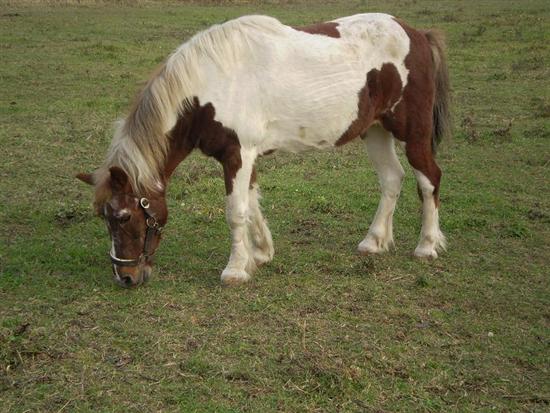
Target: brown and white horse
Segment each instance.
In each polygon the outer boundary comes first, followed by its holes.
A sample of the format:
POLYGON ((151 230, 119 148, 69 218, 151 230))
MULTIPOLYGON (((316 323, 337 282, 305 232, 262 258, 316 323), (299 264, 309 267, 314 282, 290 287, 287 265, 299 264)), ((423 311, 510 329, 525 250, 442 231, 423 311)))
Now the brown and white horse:
POLYGON ((294 152, 340 146, 360 136, 365 141, 369 156, 378 174, 382 193, 378 209, 368 232, 358 248, 363 255, 386 252, 393 244, 392 218, 404 173, 395 151, 395 141, 400 142, 415 173, 423 206, 422 229, 415 256, 435 258, 446 242, 438 223, 440 169, 433 158, 437 144, 449 130, 449 87, 443 40, 437 32, 416 30, 387 14, 361 14, 307 27, 289 27, 267 16, 245 16, 200 32, 177 49, 151 78, 138 96, 128 116, 119 124, 104 165, 92 174, 78 174, 80 179, 95 186, 95 208, 105 219, 112 239, 111 258, 116 279, 123 286, 137 285, 147 279, 151 271, 152 256, 159 244, 161 231, 167 220, 165 189, 175 168, 195 147, 223 164, 227 200, 227 220, 231 229, 232 245, 228 264, 221 274, 222 283, 246 282, 257 266, 271 260, 274 253, 271 235, 260 210, 254 163, 258 156, 277 150, 294 152))

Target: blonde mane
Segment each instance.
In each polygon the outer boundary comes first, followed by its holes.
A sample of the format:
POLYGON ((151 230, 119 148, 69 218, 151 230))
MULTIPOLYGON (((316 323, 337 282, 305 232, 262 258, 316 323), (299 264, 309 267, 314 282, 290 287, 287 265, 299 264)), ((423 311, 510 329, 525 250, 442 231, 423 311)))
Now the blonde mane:
POLYGON ((200 91, 207 80, 203 75, 205 65, 213 65, 222 72, 226 72, 233 67, 243 53, 250 50, 251 40, 250 32, 260 30, 265 33, 275 34, 285 27, 274 18, 263 16, 246 16, 210 28, 197 34, 177 49, 151 77, 144 88, 138 95, 127 117, 119 121, 103 167, 96 173, 96 181, 99 185, 107 180, 109 167, 116 166, 122 168, 128 175, 134 191, 139 194, 155 192, 162 188, 162 170, 170 144, 169 132, 175 124, 180 113, 186 109, 191 109, 193 96, 200 97, 200 91))

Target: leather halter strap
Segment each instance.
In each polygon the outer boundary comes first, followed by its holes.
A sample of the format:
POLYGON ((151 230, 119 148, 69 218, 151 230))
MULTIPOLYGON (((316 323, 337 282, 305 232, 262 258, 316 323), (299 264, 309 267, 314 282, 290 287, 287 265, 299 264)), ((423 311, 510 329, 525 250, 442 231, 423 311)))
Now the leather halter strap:
POLYGON ((109 253, 110 259, 113 264, 118 266, 133 267, 137 266, 146 261, 149 257, 153 256, 155 252, 150 250, 152 240, 154 235, 158 235, 162 232, 163 228, 158 222, 154 216, 150 214, 149 210, 150 204, 148 199, 144 197, 140 199, 139 204, 144 212, 146 224, 146 231, 143 250, 139 257, 132 259, 126 259, 115 257, 113 249, 109 253))

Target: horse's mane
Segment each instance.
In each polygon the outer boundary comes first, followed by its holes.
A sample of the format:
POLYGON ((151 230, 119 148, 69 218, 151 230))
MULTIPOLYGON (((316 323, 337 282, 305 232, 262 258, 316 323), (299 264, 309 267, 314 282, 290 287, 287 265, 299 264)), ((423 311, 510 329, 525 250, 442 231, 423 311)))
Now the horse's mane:
MULTIPOLYGON (((170 144, 169 132, 175 124, 180 113, 185 110, 192 108, 193 100, 207 80, 204 76, 204 64, 214 64, 221 72, 226 72, 238 62, 243 53, 250 48, 252 31, 274 34, 279 33, 285 26, 273 18, 262 16, 245 16, 210 28, 197 34, 177 49, 153 74, 137 97, 127 117, 117 123, 117 127, 103 167, 96 173, 95 181, 99 186, 106 181, 110 166, 118 166, 126 172, 136 193, 141 194, 156 192, 162 188, 162 169, 170 144)), ((97 188, 96 201, 100 193, 105 192, 97 188)))

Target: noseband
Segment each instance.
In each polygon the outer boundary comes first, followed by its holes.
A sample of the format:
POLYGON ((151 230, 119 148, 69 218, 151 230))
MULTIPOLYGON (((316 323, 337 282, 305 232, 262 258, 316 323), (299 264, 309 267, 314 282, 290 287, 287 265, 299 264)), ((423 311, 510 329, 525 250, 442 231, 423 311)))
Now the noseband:
POLYGON ((143 250, 139 257, 134 259, 124 259, 116 257, 112 249, 109 254, 111 262, 117 266, 134 267, 139 265, 146 261, 150 257, 154 255, 154 251, 150 251, 151 242, 154 235, 158 235, 162 232, 163 228, 158 222, 154 216, 150 214, 149 210, 150 204, 149 200, 146 198, 140 198, 139 204, 143 211, 145 216, 146 228, 145 240, 143 250))

